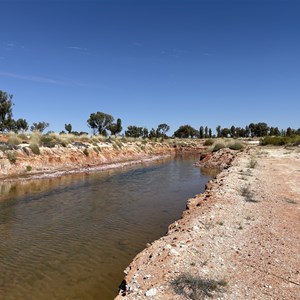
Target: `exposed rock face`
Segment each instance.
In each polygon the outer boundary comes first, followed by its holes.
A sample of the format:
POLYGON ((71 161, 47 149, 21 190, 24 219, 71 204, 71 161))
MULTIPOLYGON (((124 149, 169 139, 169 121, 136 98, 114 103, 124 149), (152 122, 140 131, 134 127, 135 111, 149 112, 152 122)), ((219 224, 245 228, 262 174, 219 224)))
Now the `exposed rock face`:
POLYGON ((211 152, 201 153, 200 155, 199 162, 195 165, 207 168, 215 168, 221 170, 228 168, 233 160, 237 153, 237 151, 236 150, 232 150, 228 148, 223 148, 215 152, 211 152))

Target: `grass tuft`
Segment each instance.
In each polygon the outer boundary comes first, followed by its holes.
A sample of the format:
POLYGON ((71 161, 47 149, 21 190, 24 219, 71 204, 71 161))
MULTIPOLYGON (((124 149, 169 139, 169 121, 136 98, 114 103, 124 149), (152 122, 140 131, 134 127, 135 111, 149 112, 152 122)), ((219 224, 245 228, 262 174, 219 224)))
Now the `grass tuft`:
POLYGON ((35 155, 40 155, 40 150, 38 144, 34 143, 31 143, 29 146, 29 147, 35 155))
POLYGON ((212 151, 213 152, 219 151, 221 149, 225 148, 225 144, 221 143, 216 143, 213 148, 212 151))
POLYGON ((232 143, 231 142, 228 146, 229 149, 234 150, 242 150, 244 148, 242 144, 241 143, 236 141, 237 142, 232 143))
POLYGON ((222 280, 204 279, 187 274, 181 274, 178 278, 171 282, 171 286, 172 286, 176 294, 184 296, 187 299, 191 299, 198 300, 202 299, 206 297, 212 297, 216 295, 225 291, 224 287, 227 285, 227 281, 223 279, 222 280))

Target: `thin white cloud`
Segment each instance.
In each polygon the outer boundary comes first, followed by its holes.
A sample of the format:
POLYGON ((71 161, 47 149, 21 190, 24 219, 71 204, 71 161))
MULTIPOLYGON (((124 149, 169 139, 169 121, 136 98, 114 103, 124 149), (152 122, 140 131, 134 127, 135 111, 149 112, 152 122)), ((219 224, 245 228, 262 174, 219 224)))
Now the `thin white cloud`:
POLYGON ((36 76, 24 75, 6 72, 0 72, 0 76, 6 77, 23 80, 41 83, 45 83, 59 85, 73 85, 70 83, 54 79, 52 79, 44 77, 36 76))
POLYGON ((11 78, 39 83, 43 83, 50 84, 65 86, 76 86, 80 87, 97 88, 101 88, 103 89, 107 87, 104 87, 96 86, 88 84, 76 82, 74 81, 64 81, 43 77, 39 76, 35 76, 18 74, 7 72, 1 72, 0 70, 0 76, 11 78))
POLYGON ((88 49, 83 47, 73 46, 68 46, 67 48, 72 50, 83 51, 88 51, 88 49))
POLYGON ((61 85, 65 85, 66 83, 62 81, 52 79, 43 77, 26 75, 17 74, 13 73, 5 72, 0 72, 0 76, 8 77, 18 79, 30 81, 45 83, 57 84, 61 85))
POLYGON ((7 51, 20 50, 18 49, 26 50, 24 45, 18 43, 12 42, 5 42, 7 43, 2 43, 2 46, 0 46, 1 49, 3 49, 7 51))

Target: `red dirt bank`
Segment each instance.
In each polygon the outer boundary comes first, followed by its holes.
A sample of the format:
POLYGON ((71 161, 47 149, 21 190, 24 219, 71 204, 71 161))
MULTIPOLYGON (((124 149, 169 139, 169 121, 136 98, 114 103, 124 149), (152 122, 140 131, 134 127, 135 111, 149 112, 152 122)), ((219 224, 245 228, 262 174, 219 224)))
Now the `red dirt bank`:
POLYGON ((116 300, 135 299, 214 299, 259 299, 263 300, 274 299, 300 299, 300 174, 300 148, 282 149, 277 148, 261 149, 257 147, 240 153, 233 161, 230 168, 224 170, 216 178, 208 184, 206 192, 188 201, 188 208, 180 220, 169 226, 168 234, 150 245, 136 257, 127 269, 123 288, 116 300))
POLYGON ((40 149, 41 155, 34 154, 28 145, 21 145, 16 149, 12 150, 0 151, 0 179, 3 181, 19 180, 31 178, 37 178, 59 176, 70 173, 83 172, 88 172, 111 168, 120 167, 124 165, 132 164, 154 159, 167 155, 171 155, 187 151, 190 152, 197 152, 202 148, 202 144, 198 142, 189 143, 155 142, 151 142, 145 143, 141 142, 123 143, 120 142, 116 143, 103 142, 95 145, 84 143, 79 143, 65 147, 57 145, 53 148, 41 147, 40 149), (14 157, 15 161, 9 158, 14 157))

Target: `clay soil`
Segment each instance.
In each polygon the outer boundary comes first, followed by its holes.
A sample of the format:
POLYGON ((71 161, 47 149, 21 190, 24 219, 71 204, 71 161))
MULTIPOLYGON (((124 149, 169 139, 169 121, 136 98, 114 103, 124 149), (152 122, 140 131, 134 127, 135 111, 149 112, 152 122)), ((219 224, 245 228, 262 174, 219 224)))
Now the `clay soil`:
POLYGON ((126 270, 126 277, 119 295, 116 299, 241 299, 300 299, 300 148, 264 148, 254 147, 237 154, 230 167, 225 169, 212 181, 208 183, 206 192, 188 201, 188 208, 183 214, 182 218, 170 226, 167 235, 154 242, 138 255, 126 270))

